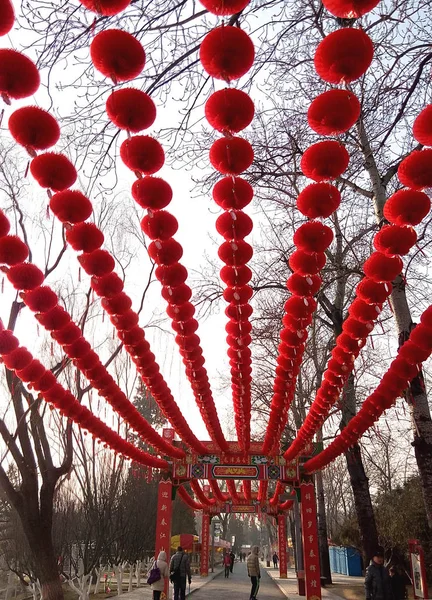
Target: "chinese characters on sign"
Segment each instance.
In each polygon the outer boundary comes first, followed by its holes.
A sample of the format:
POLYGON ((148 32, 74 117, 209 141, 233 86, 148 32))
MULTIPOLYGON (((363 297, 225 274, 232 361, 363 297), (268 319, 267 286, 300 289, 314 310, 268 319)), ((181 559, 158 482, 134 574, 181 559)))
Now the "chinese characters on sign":
POLYGON ((303 541, 304 561, 306 596, 306 600, 321 600, 321 595, 320 570, 316 506, 315 491, 314 485, 311 481, 306 483, 302 482, 300 486, 301 492, 301 510, 303 541))
POLYGON ((278 529, 279 551, 279 560, 280 578, 287 578, 287 553, 286 530, 286 514, 279 514, 277 520, 278 518, 278 529))
MULTIPOLYGON (((157 557, 160 551, 166 551, 169 564, 170 556, 171 527, 172 505, 172 482, 169 480, 159 482, 158 491, 158 501, 157 514, 156 533, 155 556, 157 557)), ((168 581, 166 581, 165 587, 166 586, 165 592, 167 595, 168 589, 168 581)))
POLYGON ((202 519, 201 545, 201 577, 208 577, 209 553, 209 542, 210 520, 210 516, 208 512, 203 512, 202 519))

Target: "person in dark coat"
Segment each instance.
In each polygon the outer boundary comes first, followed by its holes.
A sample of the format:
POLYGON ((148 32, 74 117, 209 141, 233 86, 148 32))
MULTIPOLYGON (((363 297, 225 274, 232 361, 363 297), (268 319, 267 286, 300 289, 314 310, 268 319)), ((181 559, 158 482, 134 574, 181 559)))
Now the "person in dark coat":
POLYGON ((170 564, 170 573, 178 570, 179 574, 178 578, 175 578, 172 582, 174 586, 174 600, 185 600, 186 592, 186 580, 188 579, 190 585, 191 582, 191 570, 189 558, 183 550, 181 546, 179 546, 176 553, 172 556, 170 564))
POLYGON ((389 573, 384 565, 384 552, 382 548, 378 548, 374 554, 371 562, 366 571, 365 584, 365 592, 366 600, 393 600, 391 584, 389 573))
POLYGON ((278 564, 279 558, 276 552, 273 555, 272 559, 273 559, 274 568, 276 569, 278 568, 278 564))
POLYGON ((231 549, 230 556, 230 572, 233 573, 233 568, 235 559, 235 555, 233 551, 231 549))
POLYGON ((404 579, 404 577, 400 574, 395 566, 391 566, 389 570, 390 581, 392 593, 393 600, 406 600, 408 597, 407 591, 404 579))

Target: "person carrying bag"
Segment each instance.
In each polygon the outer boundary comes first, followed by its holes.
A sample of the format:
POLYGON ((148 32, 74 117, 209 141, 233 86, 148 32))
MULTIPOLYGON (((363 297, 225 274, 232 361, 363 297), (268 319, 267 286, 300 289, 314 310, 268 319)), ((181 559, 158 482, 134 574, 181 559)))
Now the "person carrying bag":
POLYGON ((179 546, 176 552, 171 559, 170 568, 170 579, 174 586, 174 600, 185 600, 186 594, 186 580, 188 579, 191 584, 191 570, 188 556, 184 553, 183 548, 179 546))
POLYGON ((161 551, 158 556, 157 560, 155 559, 151 568, 148 573, 148 577, 147 582, 150 585, 153 592, 153 600, 161 600, 161 595, 164 590, 166 578, 170 576, 167 560, 167 556, 165 551, 161 551))

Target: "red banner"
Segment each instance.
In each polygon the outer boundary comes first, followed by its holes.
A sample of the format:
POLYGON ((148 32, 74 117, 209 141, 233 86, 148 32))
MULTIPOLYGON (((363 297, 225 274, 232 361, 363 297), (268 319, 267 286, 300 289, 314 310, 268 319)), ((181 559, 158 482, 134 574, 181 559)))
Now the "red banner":
POLYGON ((321 592, 320 569, 316 502, 314 482, 302 482, 300 486, 301 492, 301 510, 303 541, 304 563, 306 595, 307 600, 321 600, 321 592))
POLYGON ((278 531, 279 553, 279 562, 280 578, 287 578, 287 547, 286 524, 286 514, 281 514, 277 516, 278 522, 278 531))
MULTIPOLYGON (((168 565, 170 561, 171 523, 172 513, 172 482, 169 480, 163 480, 159 482, 158 491, 157 521, 156 526, 156 534, 155 555, 156 559, 160 551, 165 551, 167 556, 168 565)), ((169 582, 167 577, 165 584, 165 593, 168 598, 168 590, 169 582)))
POLYGON ((201 545, 200 569, 200 573, 201 577, 207 577, 209 569, 209 548, 210 526, 210 516, 208 512, 203 512, 202 517, 201 545))

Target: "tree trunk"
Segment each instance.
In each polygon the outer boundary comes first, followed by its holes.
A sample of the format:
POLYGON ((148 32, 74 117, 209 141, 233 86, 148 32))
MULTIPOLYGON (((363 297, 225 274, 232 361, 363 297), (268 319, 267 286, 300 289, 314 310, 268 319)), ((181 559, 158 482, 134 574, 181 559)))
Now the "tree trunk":
MULTIPOLYGON (((354 501, 363 552, 366 566, 369 563, 379 543, 376 522, 370 492, 368 479, 365 472, 359 444, 356 444, 345 453, 349 475, 354 497, 354 501)), ((354 382, 354 375, 351 373, 344 389, 344 400, 342 406, 342 414, 341 429, 346 426, 356 413, 356 402, 354 382)))
MULTIPOLYGON (((410 410, 414 435, 413 444, 421 483, 424 502, 429 527, 432 528, 432 419, 422 372, 412 381, 406 397, 410 410)), ((364 126, 360 119, 357 127, 363 154, 365 158, 365 165, 372 183, 374 207, 377 223, 384 224, 383 210, 387 197, 386 187, 396 172, 396 168, 392 168, 383 178, 380 174, 364 126)), ((411 314, 406 295, 406 286, 403 278, 400 274, 393 283, 393 289, 391 295, 391 303, 395 318, 400 346, 407 339, 413 326, 411 314)))
POLYGON ((325 579, 326 584, 332 584, 332 579, 330 565, 328 541, 327 522, 325 506, 323 482, 322 477, 322 472, 318 471, 315 476, 317 495, 317 500, 318 534, 321 570, 321 574, 325 579))

